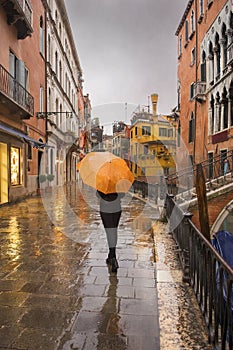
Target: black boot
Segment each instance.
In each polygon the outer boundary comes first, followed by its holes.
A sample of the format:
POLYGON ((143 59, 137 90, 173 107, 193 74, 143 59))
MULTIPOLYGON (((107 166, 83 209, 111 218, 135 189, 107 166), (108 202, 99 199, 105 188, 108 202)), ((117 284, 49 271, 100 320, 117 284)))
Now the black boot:
POLYGON ((106 263, 112 267, 112 272, 117 272, 118 267, 119 267, 116 257, 116 249, 115 247, 113 248, 109 248, 109 252, 108 257, 106 260, 106 263))

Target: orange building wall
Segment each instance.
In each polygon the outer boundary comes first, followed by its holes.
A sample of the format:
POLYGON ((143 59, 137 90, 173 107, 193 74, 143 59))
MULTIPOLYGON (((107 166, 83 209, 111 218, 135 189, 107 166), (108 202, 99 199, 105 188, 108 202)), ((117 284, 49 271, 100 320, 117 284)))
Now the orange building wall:
MULTIPOLYGON (((0 16, 1 38, 0 63, 8 72, 10 71, 9 64, 9 51, 12 50, 16 57, 24 62, 26 67, 29 71, 29 85, 28 90, 34 99, 34 117, 32 117, 28 120, 21 120, 19 116, 13 116, 10 118, 5 117, 3 112, 0 116, 2 121, 13 127, 20 129, 25 132, 25 125, 29 126, 29 136, 37 140, 41 139, 44 143, 46 140, 46 129, 45 120, 39 119, 36 116, 36 112, 40 112, 40 86, 42 86, 44 91, 44 107, 46 98, 45 92, 46 88, 45 79, 45 64, 44 59, 40 53, 40 16, 42 15, 45 24, 44 10, 43 3, 39 0, 31 0, 31 4, 33 12, 33 32, 31 37, 29 36, 22 40, 17 40, 17 32, 14 26, 7 25, 7 17, 3 8, 0 5, 0 16)), ((31 162, 29 174, 34 175, 38 174, 38 163, 37 159, 38 151, 33 148, 33 161, 31 162)))
MULTIPOLYGON (((196 61, 191 67, 191 53, 193 48, 196 47, 196 27, 194 34, 185 47, 185 21, 177 37, 179 46, 179 38, 182 34, 183 42, 182 53, 178 59, 178 80, 181 86, 180 105, 181 137, 186 147, 187 153, 195 156, 195 162, 197 163, 207 158, 208 149, 212 150, 214 146, 208 144, 208 100, 202 104, 190 99, 190 85, 196 81, 196 61), (190 144, 188 138, 189 134, 189 123, 191 112, 194 112, 194 116, 196 116, 196 143, 192 142, 190 144)), ((198 71, 197 80, 200 80, 200 66, 201 62, 200 49, 200 45, 207 31, 208 31, 216 17, 225 4, 227 0, 217 0, 219 1, 214 1, 209 9, 207 7, 207 3, 205 0, 204 16, 201 22, 197 23, 198 29, 198 40, 197 55, 198 71)), ((196 17, 195 5, 196 0, 194 0, 186 18, 189 20, 189 36, 190 34, 190 17, 193 9, 196 17)), ((199 9, 199 1, 197 1, 197 20, 200 16, 199 9)))

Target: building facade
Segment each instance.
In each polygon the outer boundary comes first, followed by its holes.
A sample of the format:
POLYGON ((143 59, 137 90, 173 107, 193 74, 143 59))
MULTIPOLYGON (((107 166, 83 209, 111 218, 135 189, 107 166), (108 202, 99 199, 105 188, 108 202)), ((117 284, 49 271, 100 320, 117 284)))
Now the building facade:
POLYGON ((64 2, 63 0, 49 0, 47 4, 46 25, 45 31, 46 49, 46 73, 47 77, 46 98, 47 105, 45 113, 39 111, 41 118, 45 118, 47 123, 48 143, 51 147, 48 151, 48 161, 46 165, 46 174, 54 174, 54 184, 60 186, 76 180, 76 165, 79 159, 78 150, 78 141, 80 133, 84 123, 84 104, 82 72, 69 21, 64 2))
POLYGON ((46 84, 45 69, 44 42, 41 39, 42 28, 45 22, 45 6, 43 1, 39 0, 23 0, 19 2, 15 0, 1 2, 0 9, 1 43, 0 58, 0 204, 14 201, 24 196, 36 193, 38 186, 38 179, 39 169, 45 167, 45 163, 46 125, 45 120, 40 120, 36 115, 36 111, 41 108, 45 109, 44 93, 46 84))
POLYGON ((178 151, 181 157, 189 156, 192 163, 198 163, 209 158, 211 169, 211 162, 216 155, 220 156, 222 164, 226 156, 228 150, 232 149, 233 145, 233 28, 232 0, 193 0, 188 2, 187 6, 178 27, 176 33, 178 40, 178 103, 179 119, 178 126, 179 142, 181 139, 185 146, 182 150, 181 143, 178 142, 178 151))
POLYGON ((129 159, 130 141, 130 127, 124 123, 122 122, 115 122, 113 125, 113 129, 112 148, 112 153, 119 157, 125 159, 128 163, 129 159))
POLYGON ((175 137, 176 137, 174 128, 170 122, 165 118, 157 114, 157 107, 158 95, 156 94, 151 95, 153 114, 143 111, 135 113, 131 120, 130 135, 130 162, 131 169, 135 176, 135 178, 142 179, 146 178, 148 182, 152 183, 160 181, 160 177, 166 175, 175 170, 176 144, 175 137))

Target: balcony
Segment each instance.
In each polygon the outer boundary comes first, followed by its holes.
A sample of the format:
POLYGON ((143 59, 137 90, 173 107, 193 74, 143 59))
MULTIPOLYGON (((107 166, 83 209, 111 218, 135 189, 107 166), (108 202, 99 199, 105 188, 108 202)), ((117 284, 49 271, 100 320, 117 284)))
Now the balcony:
POLYGON ((201 81, 194 83, 194 96, 193 96, 197 101, 202 102, 206 100, 206 95, 205 97, 206 91, 206 83, 204 82, 199 82, 201 81))
POLYGON ((13 25, 16 27, 17 31, 17 38, 20 39, 25 39, 26 37, 31 35, 33 31, 32 24, 32 9, 30 5, 29 0, 0 0, 0 5, 2 5, 7 15, 7 22, 9 25, 13 25))
POLYGON ((0 65, 0 106, 3 113, 12 115, 15 114, 19 115, 21 119, 30 119, 34 114, 34 99, 26 89, 12 76, 6 71, 4 67, 0 65))

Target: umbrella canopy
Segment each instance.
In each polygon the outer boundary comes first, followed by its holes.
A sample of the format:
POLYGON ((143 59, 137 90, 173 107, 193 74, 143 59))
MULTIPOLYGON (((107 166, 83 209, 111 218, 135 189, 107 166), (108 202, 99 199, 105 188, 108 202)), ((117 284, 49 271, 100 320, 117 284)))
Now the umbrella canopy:
POLYGON ((127 192, 130 188, 134 180, 134 175, 130 170, 125 160, 114 155, 110 152, 89 152, 84 158, 78 165, 78 169, 81 177, 84 183, 106 194, 110 193, 123 192, 127 192))

